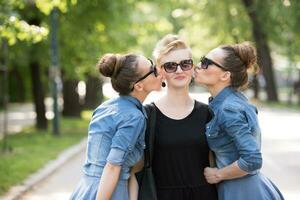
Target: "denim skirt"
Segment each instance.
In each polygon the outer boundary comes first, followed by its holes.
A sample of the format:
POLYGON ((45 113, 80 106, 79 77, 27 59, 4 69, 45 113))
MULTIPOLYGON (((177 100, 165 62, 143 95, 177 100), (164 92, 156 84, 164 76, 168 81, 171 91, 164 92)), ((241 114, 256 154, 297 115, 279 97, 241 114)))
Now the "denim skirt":
POLYGON ((259 172, 254 175, 248 175, 244 177, 231 180, 224 181, 218 184, 218 196, 219 200, 285 200, 278 188, 269 179, 259 172))
MULTIPOLYGON (((98 188, 100 179, 99 177, 95 177, 91 176, 83 175, 82 179, 81 179, 70 198, 70 200, 95 200, 96 198, 98 188)), ((126 180, 119 180, 117 184, 113 194, 111 200, 129 200, 128 187, 128 181, 126 180)))

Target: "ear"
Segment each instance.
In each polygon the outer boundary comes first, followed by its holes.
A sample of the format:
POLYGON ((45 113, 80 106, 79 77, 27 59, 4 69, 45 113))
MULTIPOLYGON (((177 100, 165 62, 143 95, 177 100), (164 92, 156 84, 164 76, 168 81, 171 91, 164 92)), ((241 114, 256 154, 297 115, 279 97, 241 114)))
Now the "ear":
POLYGON ((221 80, 227 82, 225 81, 229 81, 230 83, 231 79, 231 72, 227 71, 225 71, 221 76, 221 80))
POLYGON ((163 80, 166 80, 166 72, 163 70, 162 69, 159 73, 162 77, 163 80))
POLYGON ((143 91, 144 87, 143 83, 141 82, 139 82, 134 85, 134 89, 139 92, 143 91))

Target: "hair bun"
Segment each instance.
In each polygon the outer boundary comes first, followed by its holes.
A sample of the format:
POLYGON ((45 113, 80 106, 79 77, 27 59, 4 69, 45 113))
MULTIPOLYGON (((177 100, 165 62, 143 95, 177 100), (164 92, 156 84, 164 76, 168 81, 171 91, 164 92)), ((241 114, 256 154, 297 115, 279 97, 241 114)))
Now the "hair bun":
POLYGON ((110 77, 114 76, 114 75, 116 71, 118 62, 118 58, 116 54, 112 54, 108 53, 110 54, 106 54, 100 58, 96 66, 101 74, 106 77, 110 77))
POLYGON ((244 43, 237 44, 233 46, 235 52, 240 58, 245 65, 247 69, 249 69, 256 65, 257 61, 257 57, 256 48, 249 42, 242 42, 244 43))

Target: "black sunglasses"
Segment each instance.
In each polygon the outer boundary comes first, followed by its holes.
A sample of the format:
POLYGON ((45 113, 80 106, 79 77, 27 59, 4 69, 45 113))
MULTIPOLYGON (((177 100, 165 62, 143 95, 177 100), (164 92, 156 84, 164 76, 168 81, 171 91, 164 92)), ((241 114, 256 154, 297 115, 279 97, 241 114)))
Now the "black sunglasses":
POLYGON ((178 63, 174 62, 167 62, 162 65, 162 66, 168 74, 169 73, 173 73, 177 71, 178 66, 180 66, 181 70, 183 71, 187 71, 193 68, 193 60, 191 59, 186 59, 188 60, 183 60, 178 63))
MULTIPOLYGON (((155 65, 153 65, 153 61, 151 59, 147 59, 149 60, 151 64, 150 69, 150 71, 133 83, 135 84, 143 80, 149 76, 149 75, 153 73, 156 78, 158 75, 158 73, 155 65)), ((133 86, 132 91, 134 88, 133 86)))
POLYGON ((207 69, 209 65, 213 65, 211 64, 215 65, 220 68, 224 70, 228 70, 226 68, 210 59, 205 57, 204 55, 202 58, 201 56, 200 62, 200 66, 197 67, 204 69, 207 69))

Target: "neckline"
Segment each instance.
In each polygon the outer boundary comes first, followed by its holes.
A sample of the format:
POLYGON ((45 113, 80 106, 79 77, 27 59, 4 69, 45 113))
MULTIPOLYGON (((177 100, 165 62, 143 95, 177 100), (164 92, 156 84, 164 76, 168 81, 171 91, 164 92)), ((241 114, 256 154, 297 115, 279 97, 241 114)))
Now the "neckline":
POLYGON ((234 89, 230 86, 223 88, 216 96, 212 98, 213 99, 209 102, 209 106, 213 109, 216 107, 227 98, 230 94, 234 93, 234 89))
POLYGON ((132 96, 128 95, 120 95, 119 97, 120 99, 124 99, 129 102, 135 105, 142 113, 145 117, 147 119, 148 117, 146 113, 145 109, 142 103, 136 98, 132 96))
POLYGON ((161 115, 170 120, 175 121, 182 121, 188 119, 194 112, 196 108, 196 102, 198 101, 194 100, 194 105, 192 110, 188 115, 184 117, 179 119, 175 119, 170 117, 165 114, 157 107, 155 103, 153 103, 155 107, 161 115))

